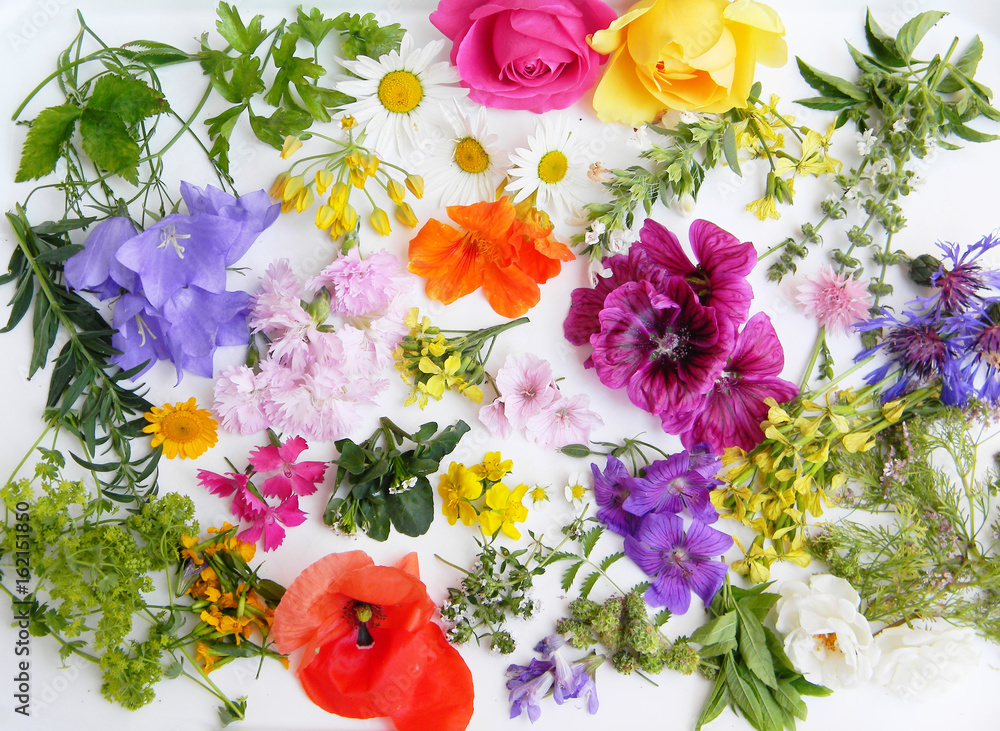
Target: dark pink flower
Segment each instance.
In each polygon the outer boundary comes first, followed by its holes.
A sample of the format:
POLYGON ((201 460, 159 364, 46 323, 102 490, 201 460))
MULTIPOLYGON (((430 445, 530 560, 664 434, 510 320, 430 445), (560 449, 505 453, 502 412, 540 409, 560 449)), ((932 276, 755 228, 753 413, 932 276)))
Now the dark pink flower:
POLYGON ((798 394, 798 388, 793 384, 777 377, 783 366, 783 349, 768 316, 759 312, 749 320, 737 337, 735 347, 724 369, 716 378, 710 389, 693 408, 685 413, 665 411, 660 414, 664 430, 670 433, 679 434, 685 447, 690 448, 700 442, 708 442, 719 455, 726 447, 737 446, 749 451, 761 441, 763 434, 759 426, 766 416, 768 408, 763 399, 770 396, 780 403, 789 400, 798 394))
POLYGON ((646 219, 634 248, 645 252, 651 264, 671 275, 682 277, 697 295, 701 304, 715 308, 718 317, 731 319, 737 323, 745 322, 754 292, 745 279, 756 263, 757 255, 752 243, 742 243, 732 235, 708 221, 695 220, 690 227, 688 237, 698 264, 693 264, 684 252, 676 236, 652 219, 646 219))
POLYGON ((601 381, 611 388, 626 388, 630 401, 650 413, 689 411, 711 387, 723 369, 734 342, 734 327, 727 322, 719 324, 714 308, 702 306, 686 283, 678 277, 664 278, 654 275, 653 282, 630 282, 619 287, 607 297, 599 316, 601 331, 591 337, 594 364, 601 381))
POLYGON ((296 464, 297 457, 308 447, 306 440, 301 437, 295 437, 278 446, 270 445, 258 448, 251 452, 248 462, 259 472, 279 471, 263 482, 261 490, 263 495, 276 497, 283 500, 293 494, 302 496, 311 495, 317 490, 317 486, 323 479, 327 465, 323 462, 315 461, 307 461, 296 464))
POLYGON ((249 543, 255 543, 263 536, 263 547, 265 551, 270 551, 279 547, 283 541, 285 534, 284 526, 292 527, 297 526, 305 521, 306 515, 298 506, 298 496, 293 496, 276 506, 266 505, 257 513, 249 517, 249 526, 236 535, 239 540, 249 543))
POLYGON ((198 483, 204 487, 211 493, 223 497, 227 497, 234 494, 234 492, 245 489, 248 481, 248 475, 241 473, 229 473, 222 475, 203 469, 199 469, 197 475, 198 483))

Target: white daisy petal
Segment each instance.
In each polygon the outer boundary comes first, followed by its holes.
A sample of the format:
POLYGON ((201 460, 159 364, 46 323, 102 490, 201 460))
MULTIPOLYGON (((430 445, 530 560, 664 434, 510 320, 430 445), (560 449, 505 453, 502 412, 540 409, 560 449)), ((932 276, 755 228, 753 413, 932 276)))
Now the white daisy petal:
POLYGON ((516 204, 534 194, 536 208, 547 209, 556 206, 572 212, 575 203, 581 203, 592 198, 593 185, 587 176, 588 166, 584 155, 578 146, 565 116, 547 115, 540 120, 534 135, 528 137, 528 148, 517 148, 509 158, 513 165, 507 189, 514 194, 513 200, 516 204))
POLYGON ((427 168, 430 172, 425 177, 426 189, 436 191, 442 203, 448 205, 470 205, 483 201, 495 201, 497 188, 505 175, 505 170, 498 165, 504 160, 496 143, 497 137, 488 132, 485 109, 479 106, 473 116, 456 103, 453 108, 444 110, 444 117, 448 126, 443 129, 444 137, 429 154, 427 168))

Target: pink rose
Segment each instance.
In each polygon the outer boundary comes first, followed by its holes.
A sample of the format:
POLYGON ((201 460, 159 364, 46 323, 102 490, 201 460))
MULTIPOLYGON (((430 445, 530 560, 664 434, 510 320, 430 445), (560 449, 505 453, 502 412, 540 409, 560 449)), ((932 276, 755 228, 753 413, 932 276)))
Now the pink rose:
POLYGON ((604 3, 597 0, 486 0, 440 0, 438 8, 430 17, 432 24, 453 41, 451 57, 471 100, 490 107, 527 110, 539 113, 569 107, 594 84, 601 64, 607 59, 589 47, 586 36, 607 27, 618 15, 604 3))

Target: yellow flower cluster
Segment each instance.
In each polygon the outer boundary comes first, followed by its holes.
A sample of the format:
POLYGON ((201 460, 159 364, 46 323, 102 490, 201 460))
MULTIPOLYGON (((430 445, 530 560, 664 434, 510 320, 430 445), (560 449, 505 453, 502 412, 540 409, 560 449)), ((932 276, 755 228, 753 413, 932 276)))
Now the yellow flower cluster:
POLYGON ((442 498, 442 512, 452 526, 459 520, 468 527, 478 522, 484 535, 493 536, 502 531, 506 535, 514 540, 520 540, 520 533, 515 524, 525 522, 529 510, 521 503, 530 487, 523 483, 512 490, 501 481, 512 469, 512 461, 502 459, 500 452, 489 452, 481 463, 468 468, 463 464, 452 462, 447 472, 441 476, 438 487, 439 494, 442 498), (482 504, 476 504, 483 497, 482 504))
POLYGON ((727 449, 723 457, 722 485, 711 493, 711 501, 722 517, 738 520, 760 534, 733 569, 755 581, 767 581, 773 560, 789 560, 805 567, 811 561, 804 544, 808 516, 821 517, 824 508, 834 503, 837 493, 846 483, 847 477, 836 469, 834 458, 870 450, 875 445, 874 436, 899 421, 933 394, 933 389, 922 389, 893 402, 882 404, 876 391, 867 387, 857 394, 851 391, 827 391, 825 406, 807 398, 797 399, 783 406, 770 399, 764 399, 769 407, 767 420, 760 424, 766 438, 749 453, 737 447, 727 449))
MULTIPOLYGON (((410 204, 404 199, 408 190, 417 200, 423 196, 423 181, 420 176, 410 174, 401 168, 381 160, 377 155, 360 144, 363 134, 355 141, 353 130, 356 124, 352 117, 345 117, 341 123, 342 129, 348 132, 348 142, 326 138, 337 147, 333 152, 309 157, 299 161, 307 165, 305 173, 293 174, 297 164, 277 177, 270 191, 270 197, 282 203, 282 212, 303 212, 311 207, 318 198, 326 197, 316 211, 315 225, 336 240, 355 230, 358 224, 358 212, 350 201, 352 190, 362 190, 373 208, 368 220, 378 233, 386 237, 392 230, 386 210, 376 205, 369 190, 371 181, 381 188, 394 206, 396 220, 410 228, 416 228, 419 222, 410 204), (402 182, 386 169, 391 167, 402 182)), ((297 138, 288 137, 282 152, 283 159, 289 157, 303 145, 297 138)))
POLYGON ((404 381, 411 386, 411 392, 404 403, 404 407, 417 403, 422 410, 431 398, 441 400, 446 390, 457 390, 477 404, 482 403, 483 393, 479 385, 485 378, 485 372, 476 359, 476 341, 463 337, 447 339, 440 329, 432 326, 428 317, 420 317, 418 308, 411 308, 404 322, 411 329, 394 352, 395 366, 404 381))
POLYGON ((192 582, 184 592, 195 600, 190 609, 198 614, 200 621, 191 634, 197 639, 195 660, 207 674, 232 659, 233 653, 226 649, 226 645, 239 645, 250 638, 255 630, 266 641, 274 618, 274 609, 245 578, 255 576, 246 563, 255 556, 256 547, 235 537, 236 528, 225 522, 221 528, 208 528, 213 537, 201 541, 197 536, 182 536, 181 558, 197 571, 192 582))

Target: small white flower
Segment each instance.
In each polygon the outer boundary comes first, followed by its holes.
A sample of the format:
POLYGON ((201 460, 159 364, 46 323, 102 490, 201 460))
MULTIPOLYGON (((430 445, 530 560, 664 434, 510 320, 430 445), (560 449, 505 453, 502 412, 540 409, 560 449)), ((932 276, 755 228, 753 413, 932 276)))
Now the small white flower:
POLYGON ((784 636, 784 649, 795 668, 809 680, 835 689, 850 687, 870 679, 879 656, 879 649, 874 641, 868 621, 858 610, 861 596, 846 580, 830 575, 811 576, 808 586, 801 582, 788 582, 781 588, 781 597, 775 605, 777 632, 784 636))
POLYGON ((680 121, 686 124, 694 124, 698 122, 699 118, 698 114, 690 111, 684 110, 685 111, 680 111, 679 115, 680 121))
POLYGON ((865 156, 871 152, 876 142, 872 128, 861 134, 857 142, 858 155, 865 156))
POLYGON ((574 472, 570 477, 564 491, 567 501, 575 505, 581 505, 586 497, 587 493, 587 489, 582 474, 574 472))
POLYGON ((691 193, 685 193, 676 200, 676 208, 681 215, 688 217, 692 215, 695 209, 696 203, 695 199, 691 193))
POLYGON ((629 248, 633 240, 630 232, 618 230, 611 233, 609 239, 609 248, 614 253, 623 253, 629 248))
POLYGON ((941 623, 928 623, 922 626, 889 628, 879 633, 875 640, 881 651, 881 658, 876 668, 875 680, 908 699, 925 700, 928 696, 939 695, 962 680, 980 661, 980 652, 975 643, 976 632, 969 628, 957 628, 941 623))
POLYGON ((907 122, 904 118, 900 118, 893 124, 892 128, 892 132, 897 133, 905 131, 908 127, 907 122))
POLYGON ((599 242, 601 234, 603 234, 606 229, 605 223, 598 221, 594 221, 591 225, 586 234, 584 240, 587 245, 593 245, 599 242))
POLYGON ((628 146, 640 150, 647 150, 650 146, 650 140, 647 126, 643 125, 634 129, 632 134, 627 137, 625 141, 628 146))

